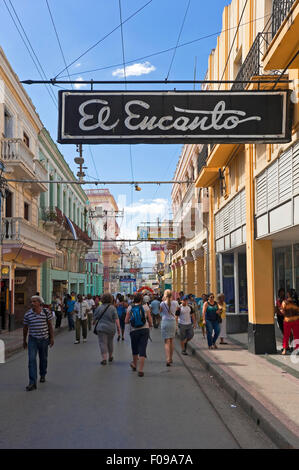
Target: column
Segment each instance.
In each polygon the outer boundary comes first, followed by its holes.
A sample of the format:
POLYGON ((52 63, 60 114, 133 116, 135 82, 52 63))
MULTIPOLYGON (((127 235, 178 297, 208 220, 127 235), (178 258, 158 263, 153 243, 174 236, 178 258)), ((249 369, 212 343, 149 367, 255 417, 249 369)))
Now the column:
POLYGON ((187 289, 188 291, 188 273, 187 269, 188 269, 187 265, 187 261, 185 257, 183 260, 183 286, 182 291, 183 289, 184 294, 188 294, 187 289))
POLYGON ((196 258, 195 264, 196 268, 195 269, 197 274, 196 277, 196 287, 195 294, 197 297, 201 297, 204 292, 205 294, 206 290, 205 280, 204 263, 204 256, 200 256, 196 258))
POLYGON ((234 255, 234 282, 235 302, 235 313, 238 314, 239 314, 239 278, 238 259, 238 252, 235 252, 234 255))
POLYGON ((248 331, 248 349, 251 353, 258 354, 276 354, 276 345, 273 312, 274 308, 272 245, 272 240, 254 240, 255 196, 253 174, 253 145, 248 143, 245 147, 246 156, 245 171, 246 211, 246 240, 247 274, 248 306, 248 316, 249 320, 248 331))
POLYGON ((207 283, 209 283, 209 288, 210 292, 216 293, 217 288, 216 277, 216 255, 215 251, 214 222, 214 189, 211 187, 209 187, 209 230, 208 251, 207 256, 208 254, 209 271, 209 275, 207 279, 207 283))
POLYGON ((177 291, 177 284, 176 267, 174 262, 172 265, 172 291, 175 292, 177 291))
POLYGON ((186 292, 187 294, 191 293, 194 294, 194 284, 195 272, 194 274, 195 269, 194 265, 194 261, 189 261, 186 263, 187 273, 187 287, 186 292))
POLYGON ((182 290, 181 279, 181 265, 180 261, 176 263, 176 267, 177 283, 177 288, 176 292, 178 293, 182 290))

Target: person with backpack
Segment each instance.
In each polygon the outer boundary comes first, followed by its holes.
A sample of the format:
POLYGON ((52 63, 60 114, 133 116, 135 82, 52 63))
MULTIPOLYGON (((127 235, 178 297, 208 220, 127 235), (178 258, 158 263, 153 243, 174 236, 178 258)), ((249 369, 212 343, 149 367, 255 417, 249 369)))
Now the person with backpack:
POLYGON ((95 326, 94 330, 97 335, 102 358, 101 364, 106 366, 107 362, 107 356, 109 353, 109 362, 113 362, 113 341, 115 334, 115 326, 117 327, 118 335, 120 337, 120 324, 118 315, 114 303, 113 296, 109 293, 105 293, 102 297, 102 305, 98 306, 94 312, 94 322, 95 326))
POLYGON ((166 358, 166 366, 170 367, 173 362, 173 354, 174 348, 173 339, 175 338, 176 328, 176 319, 175 315, 179 307, 178 302, 172 299, 172 292, 169 290, 165 290, 163 300, 160 306, 160 310, 162 318, 161 331, 162 337, 164 341, 166 358))
MULTIPOLYGON (((119 319, 121 332, 122 338, 122 342, 124 339, 125 325, 126 311, 128 307, 128 305, 124 300, 124 296, 122 295, 120 295, 118 304, 116 306, 117 311, 119 319)), ((117 340, 118 341, 120 341, 120 335, 119 333, 117 340)))
POLYGON ((142 295, 138 293, 134 297, 133 303, 128 307, 125 322, 126 324, 130 324, 130 335, 133 360, 130 364, 133 371, 137 371, 137 362, 139 358, 139 365, 138 376, 143 377, 144 375, 143 369, 146 356, 146 350, 149 337, 149 328, 152 327, 152 318, 150 313, 150 309, 147 304, 142 305, 142 295))

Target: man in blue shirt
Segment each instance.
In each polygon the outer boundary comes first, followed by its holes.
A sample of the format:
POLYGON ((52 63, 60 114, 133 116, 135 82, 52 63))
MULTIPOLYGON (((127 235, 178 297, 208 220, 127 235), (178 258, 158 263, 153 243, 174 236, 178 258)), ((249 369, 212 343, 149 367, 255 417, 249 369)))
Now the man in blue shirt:
POLYGON ((160 315, 160 303, 156 295, 154 299, 151 303, 150 306, 153 323, 154 328, 158 328, 160 323, 161 318, 160 315))

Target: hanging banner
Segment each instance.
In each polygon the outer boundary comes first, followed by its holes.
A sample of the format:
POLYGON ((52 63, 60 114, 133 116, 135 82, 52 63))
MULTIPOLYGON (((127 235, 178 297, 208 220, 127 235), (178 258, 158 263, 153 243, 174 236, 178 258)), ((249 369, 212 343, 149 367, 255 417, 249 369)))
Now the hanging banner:
POLYGON ((63 143, 99 144, 170 143, 214 143, 255 142, 260 143, 287 142, 291 141, 290 96, 290 90, 272 91, 108 91, 59 91, 59 121, 58 142, 63 143))

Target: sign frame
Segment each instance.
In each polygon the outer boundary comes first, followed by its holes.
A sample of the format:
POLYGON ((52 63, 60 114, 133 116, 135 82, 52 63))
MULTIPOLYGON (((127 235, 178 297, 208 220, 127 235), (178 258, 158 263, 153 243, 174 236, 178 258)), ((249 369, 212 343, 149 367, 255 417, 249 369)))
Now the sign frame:
MULTIPOLYGON (((142 144, 199 143, 285 143, 291 141, 292 122, 291 115, 291 102, 290 100, 291 90, 231 90, 207 91, 203 90, 173 91, 126 91, 78 90, 74 91, 66 90, 59 90, 59 109, 58 142, 68 144, 133 144, 140 143, 142 144), (236 96, 252 98, 252 96, 261 98, 263 95, 268 97, 280 95, 282 98, 282 106, 281 127, 281 132, 277 133, 255 134, 251 133, 247 134, 238 133, 238 126, 236 132, 232 132, 219 134, 203 133, 198 135, 189 133, 189 135, 186 130, 176 133, 167 134, 167 130, 163 130, 158 134, 150 134, 151 130, 143 131, 143 134, 128 131, 127 135, 117 132, 116 128, 110 130, 105 135, 106 129, 101 130, 101 135, 89 135, 87 130, 83 131, 81 135, 72 135, 66 131, 67 119, 68 118, 66 100, 70 98, 82 96, 83 98, 80 108, 83 104, 101 97, 106 100, 110 97, 120 97, 123 105, 129 97, 148 99, 159 96, 168 107, 172 104, 175 109, 180 109, 180 113, 188 113, 180 118, 187 120, 186 115, 190 117, 190 113, 196 114, 195 109, 183 109, 175 107, 171 100, 175 100, 176 97, 183 97, 188 101, 192 97, 196 97, 204 101, 209 97, 219 97, 221 103, 221 98, 234 100, 234 107, 236 102, 235 98, 236 96)), ((114 113, 113 117, 110 117, 111 107, 106 105, 101 107, 97 117, 98 123, 88 127, 98 126, 109 127, 108 122, 110 118, 109 124, 115 120, 120 121, 119 117, 121 113, 114 113), (99 116, 101 113, 101 121, 99 116)), ((85 104, 79 112, 84 112, 76 117, 71 113, 71 119, 75 120, 75 125, 88 128, 87 124, 91 118, 95 118, 96 113, 91 115, 85 112, 85 104), (90 119, 86 116, 92 116, 90 119)), ((238 113, 245 113, 244 108, 240 110, 227 110, 225 107, 224 114, 235 113, 235 117, 230 116, 232 124, 234 119, 238 119, 238 113)), ((165 122, 167 117, 173 118, 173 126, 178 121, 173 116, 161 116, 161 121, 158 127, 161 128, 162 124, 166 127, 165 122)), ((213 111, 212 108, 203 112, 201 108, 198 113, 211 115, 215 112, 217 117, 216 105, 213 111)), ((269 126, 269 120, 264 115, 263 126, 269 126)), ((270 119, 277 120, 277 114, 273 112, 270 119)), ((215 122, 214 130, 222 125, 215 122)), ((251 120, 257 119, 260 116, 252 116, 251 120)), ((125 127, 123 121, 120 126, 125 127)), ((247 118, 242 121, 251 121, 247 118)), ((105 102, 109 105, 109 101, 105 102)), ((156 116, 158 120, 160 116, 156 116)), ((258 108, 256 112, 258 115, 258 108)))

